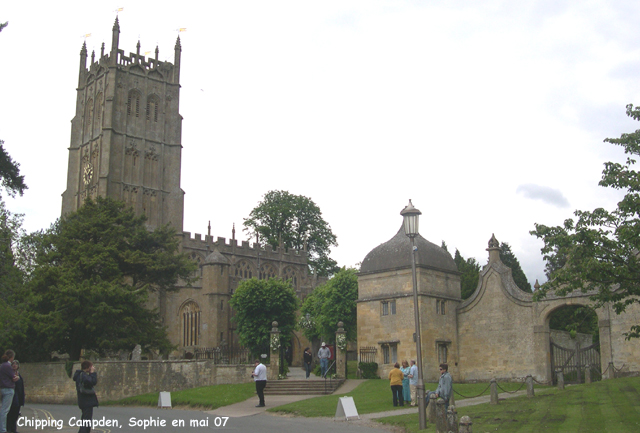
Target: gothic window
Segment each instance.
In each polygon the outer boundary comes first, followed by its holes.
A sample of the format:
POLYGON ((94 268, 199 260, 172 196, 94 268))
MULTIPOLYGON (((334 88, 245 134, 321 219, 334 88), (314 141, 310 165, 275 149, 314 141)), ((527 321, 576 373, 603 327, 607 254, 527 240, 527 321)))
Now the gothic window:
POLYGON ((278 275, 277 274, 274 267, 272 265, 268 264, 262 264, 260 268, 260 272, 259 279, 269 279, 274 278, 278 275))
POLYGON ((127 115, 132 116, 139 117, 140 110, 140 106, 141 94, 136 90, 131 90, 128 95, 127 106, 127 115))
POLYGON ((92 128, 92 124, 94 107, 94 103, 93 99, 89 99, 86 105, 85 126, 84 130, 85 132, 84 140, 87 141, 91 138, 92 128))
POLYGON ((193 301, 189 301, 181 307, 180 315, 182 322, 182 326, 183 346, 194 346, 199 344, 200 328, 200 318, 201 314, 200 309, 197 303, 193 301))
POLYGON ((94 118, 95 116, 94 123, 94 135, 96 135, 100 132, 102 125, 103 98, 103 94, 100 92, 96 98, 95 105, 94 118))
POLYGON ((159 101, 157 96, 152 95, 147 98, 146 115, 146 121, 152 121, 157 123, 158 119, 158 113, 159 101))
POLYGON ((248 279, 252 278, 252 270, 249 264, 246 260, 242 260, 236 264, 235 267, 235 277, 237 277, 243 279, 248 279))
POLYGON ((290 281, 293 287, 296 288, 298 284, 297 280, 297 276, 293 268, 289 266, 285 268, 284 273, 284 280, 286 281, 290 281))
POLYGON ((194 271, 193 276, 197 278, 202 276, 202 270, 201 266, 202 262, 202 259, 200 255, 194 252, 192 252, 190 256, 193 261, 198 265, 197 269, 194 271))

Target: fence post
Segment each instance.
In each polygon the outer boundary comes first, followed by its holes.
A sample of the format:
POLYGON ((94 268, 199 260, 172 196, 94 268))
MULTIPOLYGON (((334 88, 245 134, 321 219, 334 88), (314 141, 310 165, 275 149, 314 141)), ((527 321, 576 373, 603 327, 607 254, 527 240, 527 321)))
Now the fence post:
POLYGON ((468 416, 464 416, 460 419, 459 426, 459 433, 472 433, 472 425, 471 418, 468 416))
POLYGON ((447 411, 447 433, 458 433, 459 429, 457 417, 457 412, 454 405, 449 405, 449 407, 447 411))
POLYGON ((427 414, 427 418, 430 423, 435 423, 436 419, 436 399, 435 394, 431 394, 430 397, 425 397, 429 399, 427 409, 426 408, 427 414))
POLYGON ((449 399, 449 406, 455 406, 455 401, 453 389, 452 390, 451 395, 449 399))
POLYGON ((346 351, 347 347, 346 336, 346 332, 343 327, 344 325, 342 321, 339 321, 337 325, 338 327, 336 334, 336 361, 336 378, 346 378, 346 351))
POLYGON ((445 407, 445 401, 439 398, 436 401, 436 433, 447 433, 447 415, 445 407))
POLYGON ((278 329, 278 322, 273 320, 272 325, 272 329, 270 333, 270 349, 271 353, 270 358, 270 362, 268 372, 268 380, 277 380, 279 373, 279 361, 280 332, 278 329))
POLYGON ((592 383, 591 372, 591 367, 588 363, 585 367, 585 382, 586 384, 590 384, 592 383))
POLYGON ((491 379, 490 384, 490 398, 491 396, 490 403, 493 404, 498 404, 498 397, 497 384, 496 379, 491 379))
POLYGON ((608 367, 608 378, 610 379, 614 379, 615 377, 615 368, 613 362, 609 362, 608 367))
POLYGON ((558 389, 563 390, 564 390, 564 380, 563 371, 561 370, 557 370, 556 373, 557 381, 557 385, 558 389))
POLYGON ((529 398, 534 397, 534 392, 533 379, 532 375, 527 375, 526 377, 526 381, 527 395, 529 398))

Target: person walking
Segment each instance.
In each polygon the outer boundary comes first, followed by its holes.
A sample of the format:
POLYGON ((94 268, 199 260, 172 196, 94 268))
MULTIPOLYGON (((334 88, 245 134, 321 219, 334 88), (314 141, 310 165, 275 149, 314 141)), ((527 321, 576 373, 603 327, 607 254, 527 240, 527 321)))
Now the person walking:
POLYGON ((412 401, 411 397, 410 384, 410 379, 408 376, 410 373, 410 368, 407 360, 402 360, 402 366, 401 370, 403 374, 402 388, 403 387, 402 393, 403 395, 403 399, 405 403, 411 403, 412 401))
POLYGON ((411 364, 408 375, 410 388, 411 406, 415 406, 417 404, 417 400, 416 393, 417 395, 418 375, 418 370, 415 359, 410 361, 411 364))
POLYGON ((19 372, 19 368, 20 364, 18 360, 13 360, 11 365, 15 373, 18 377, 18 379, 15 383, 14 396, 11 407, 7 416, 7 431, 17 433, 17 421, 20 416, 20 408, 25 405, 25 401, 24 382, 20 373, 19 372))
POLYGON ((329 348, 327 347, 325 342, 322 342, 321 347, 319 350, 318 355, 319 360, 320 358, 321 372, 321 376, 324 378, 327 372, 328 368, 328 363, 329 359, 331 356, 331 352, 329 348))
POLYGON ((75 371, 73 378, 76 384, 77 398, 79 407, 82 412, 81 418, 82 424, 78 433, 89 433, 91 429, 93 414, 93 408, 98 406, 98 399, 94 388, 97 384, 98 380, 96 371, 91 361, 86 360, 81 363, 81 369, 75 371))
POLYGON ((0 411, 0 433, 7 433, 7 416, 12 404, 15 388, 15 384, 19 379, 12 368, 11 363, 14 359, 16 353, 12 350, 7 350, 1 358, 0 373, 0 393, 2 400, 0 411))
POLYGON ((267 382, 267 373, 266 366, 257 359, 255 361, 255 367, 252 373, 252 377, 254 378, 256 388, 256 392, 259 398, 259 404, 255 407, 265 407, 264 390, 266 386, 267 382))
POLYGON ((393 403, 394 407, 399 405, 400 406, 404 406, 404 402, 403 397, 402 390, 403 372, 399 369, 400 365, 396 362, 393 369, 390 371, 389 376, 390 383, 393 399, 393 403))
POLYGON ((311 352, 309 347, 308 347, 304 349, 303 357, 306 374, 306 379, 309 379, 311 370, 312 356, 311 352))

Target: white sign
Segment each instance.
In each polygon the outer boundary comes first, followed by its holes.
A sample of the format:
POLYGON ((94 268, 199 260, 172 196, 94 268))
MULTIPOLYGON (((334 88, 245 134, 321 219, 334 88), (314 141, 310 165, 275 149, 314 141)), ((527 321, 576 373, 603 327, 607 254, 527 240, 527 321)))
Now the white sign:
POLYGON ((170 392, 161 392, 159 393, 158 406, 160 408, 171 408, 171 397, 170 392))
POLYGON ((335 418, 340 418, 344 417, 347 421, 351 418, 355 418, 360 419, 354 402, 353 397, 346 396, 344 397, 340 397, 338 403, 335 418))

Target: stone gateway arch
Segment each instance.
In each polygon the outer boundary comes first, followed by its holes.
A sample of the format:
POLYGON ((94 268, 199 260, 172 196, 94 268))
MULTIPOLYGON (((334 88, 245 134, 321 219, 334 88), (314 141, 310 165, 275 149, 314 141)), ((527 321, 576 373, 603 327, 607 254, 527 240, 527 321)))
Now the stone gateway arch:
MULTIPOLYGON (((592 306, 587 294, 574 293, 566 297, 557 297, 550 294, 545 300, 535 302, 532 295, 519 289, 512 278, 511 269, 500 261, 498 242, 492 236, 487 249, 490 258, 480 273, 479 283, 474 293, 467 300, 462 300, 460 294, 460 273, 448 252, 418 235, 416 261, 422 342, 422 354, 425 380, 436 381, 438 375, 437 364, 447 362, 456 381, 464 382, 487 381, 493 378, 500 380, 519 380, 530 374, 539 382, 549 382, 553 379, 549 322, 552 313, 559 308, 569 305, 592 306)), ((358 323, 358 348, 377 348, 376 355, 380 374, 383 378, 396 360, 415 359, 414 325, 411 266, 411 244, 401 228, 391 240, 373 249, 364 259, 359 276, 358 323)), ((625 340, 623 333, 640 321, 640 307, 632 305, 624 314, 618 315, 608 305, 594 310, 597 315, 600 333, 600 371, 606 372, 611 362, 619 374, 636 375, 640 370, 640 340, 625 340)))

